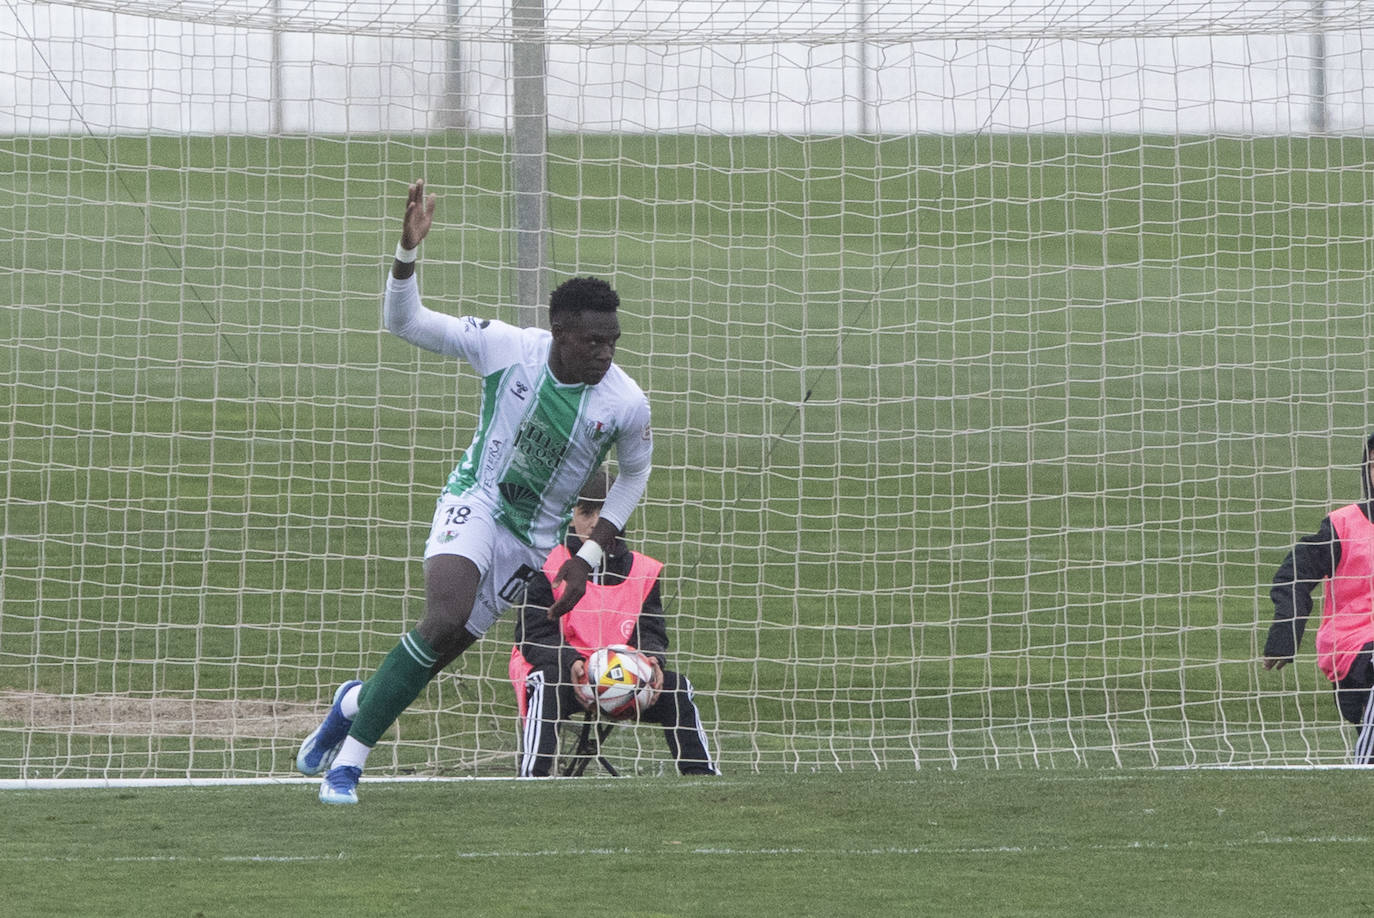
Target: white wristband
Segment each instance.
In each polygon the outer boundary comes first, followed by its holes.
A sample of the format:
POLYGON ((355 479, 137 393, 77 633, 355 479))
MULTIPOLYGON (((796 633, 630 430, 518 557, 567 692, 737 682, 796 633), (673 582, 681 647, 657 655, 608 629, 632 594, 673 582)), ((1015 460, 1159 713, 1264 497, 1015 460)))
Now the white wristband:
POLYGON ((398 242, 395 254, 395 260, 405 263, 413 263, 417 260, 418 247, 408 249, 404 248, 402 243, 398 242))
POLYGON ((589 538, 583 542, 576 555, 579 558, 588 563, 592 570, 596 570, 599 566, 605 554, 604 550, 599 544, 589 538))

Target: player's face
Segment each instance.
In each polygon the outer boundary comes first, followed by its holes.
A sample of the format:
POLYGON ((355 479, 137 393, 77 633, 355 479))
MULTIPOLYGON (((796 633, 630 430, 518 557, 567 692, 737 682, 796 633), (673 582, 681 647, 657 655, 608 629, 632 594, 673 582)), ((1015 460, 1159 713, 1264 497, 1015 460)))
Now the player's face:
POLYGON ((553 341, 549 361, 551 370, 560 382, 595 385, 601 381, 610 368, 621 332, 617 315, 613 313, 584 311, 562 315, 552 326, 553 341))
POLYGON ((583 540, 590 538, 593 530, 599 519, 599 508, 585 508, 580 503, 574 506, 572 518, 572 526, 576 535, 583 540))

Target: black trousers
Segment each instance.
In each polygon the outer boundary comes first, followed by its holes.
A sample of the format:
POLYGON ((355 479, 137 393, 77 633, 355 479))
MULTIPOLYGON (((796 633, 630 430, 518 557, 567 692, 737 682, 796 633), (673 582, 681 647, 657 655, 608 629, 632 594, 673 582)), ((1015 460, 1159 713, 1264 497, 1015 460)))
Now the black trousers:
MULTIPOLYGON (((582 710, 574 695, 570 676, 559 672, 553 665, 534 669, 526 679, 528 706, 522 726, 518 770, 520 776, 541 777, 550 775, 558 750, 558 732, 561 724, 582 710)), ((681 774, 719 774, 711 757, 690 681, 684 675, 665 669, 663 689, 656 703, 641 713, 639 721, 662 725, 667 746, 681 774)))
POLYGON ((1352 724, 1359 725, 1363 722, 1365 709, 1374 683, 1374 642, 1365 645, 1355 659, 1346 675, 1335 683, 1335 692, 1338 707, 1343 718, 1352 724))
POLYGON ((1370 704, 1374 691, 1374 641, 1363 647, 1345 676, 1335 683, 1336 701, 1343 719, 1355 725, 1356 736, 1353 756, 1355 764, 1366 765, 1374 764, 1374 704, 1370 704))

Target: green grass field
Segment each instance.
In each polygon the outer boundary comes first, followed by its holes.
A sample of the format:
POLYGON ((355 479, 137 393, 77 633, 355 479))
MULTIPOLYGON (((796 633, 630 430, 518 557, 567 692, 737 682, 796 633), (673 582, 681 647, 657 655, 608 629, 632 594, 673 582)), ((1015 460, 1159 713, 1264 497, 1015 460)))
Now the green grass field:
MULTIPOLYGON (((1268 580, 1293 538, 1356 492, 1355 460, 1368 428, 1373 183, 1367 139, 1112 137, 713 138, 707 137, 554 137, 549 171, 553 271, 611 275, 626 302, 620 359, 654 399, 658 470, 635 527, 642 546, 669 563, 678 665, 694 679, 724 763, 743 774, 951 766, 1060 768, 1341 762, 1345 743, 1310 657, 1281 674, 1260 675, 1255 663, 1268 580)), ((4 536, 0 583, 0 778, 278 775, 332 685, 370 667, 419 614, 419 551, 435 493, 468 439, 477 388, 469 373, 380 331, 378 296, 405 183, 422 174, 441 196, 438 228, 425 246, 421 280, 430 306, 512 318, 509 153, 499 139, 452 134, 397 138, 116 137, 0 139, 0 443, 4 536), (143 707, 132 714, 63 704, 94 697, 143 707)), ((376 767, 401 774, 507 774, 513 740, 504 626, 426 696, 376 767)), ((633 769, 650 775, 663 766, 655 737, 626 733, 633 769)))
POLYGON ((780 775, 679 780, 578 779, 550 782, 470 781, 365 786, 358 808, 321 808, 307 786, 5 792, 6 842, 0 853, 7 913, 29 917, 74 915, 266 918, 305 913, 411 916, 450 910, 467 915, 549 916, 610 912, 630 918, 771 915, 828 917, 842 914, 1044 916, 1242 916, 1310 913, 1318 901, 1359 902, 1367 883, 1361 857, 1372 840, 1359 805, 1368 776, 1353 772, 992 771, 977 769, 897 775, 780 775))

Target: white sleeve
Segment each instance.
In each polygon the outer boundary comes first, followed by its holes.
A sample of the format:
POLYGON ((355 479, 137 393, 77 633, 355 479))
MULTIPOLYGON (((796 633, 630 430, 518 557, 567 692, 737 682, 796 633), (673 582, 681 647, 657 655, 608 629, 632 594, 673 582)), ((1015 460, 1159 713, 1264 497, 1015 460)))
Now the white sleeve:
POLYGON ((387 330, 406 341, 424 349, 448 356, 460 357, 465 355, 460 345, 461 319, 429 310, 422 304, 416 275, 400 280, 388 274, 383 303, 383 322, 387 330))
POLYGON ((617 475, 607 494, 600 515, 623 531, 630 517, 645 493, 652 468, 652 433, 649 403, 644 398, 633 413, 631 422, 623 427, 616 442, 617 475))
POLYGON ((415 275, 400 281, 388 274, 383 304, 383 323, 387 330, 406 341, 424 349, 447 356, 464 359, 483 376, 520 360, 526 331, 496 320, 480 319, 468 316, 457 317, 430 310, 422 304, 415 275))

